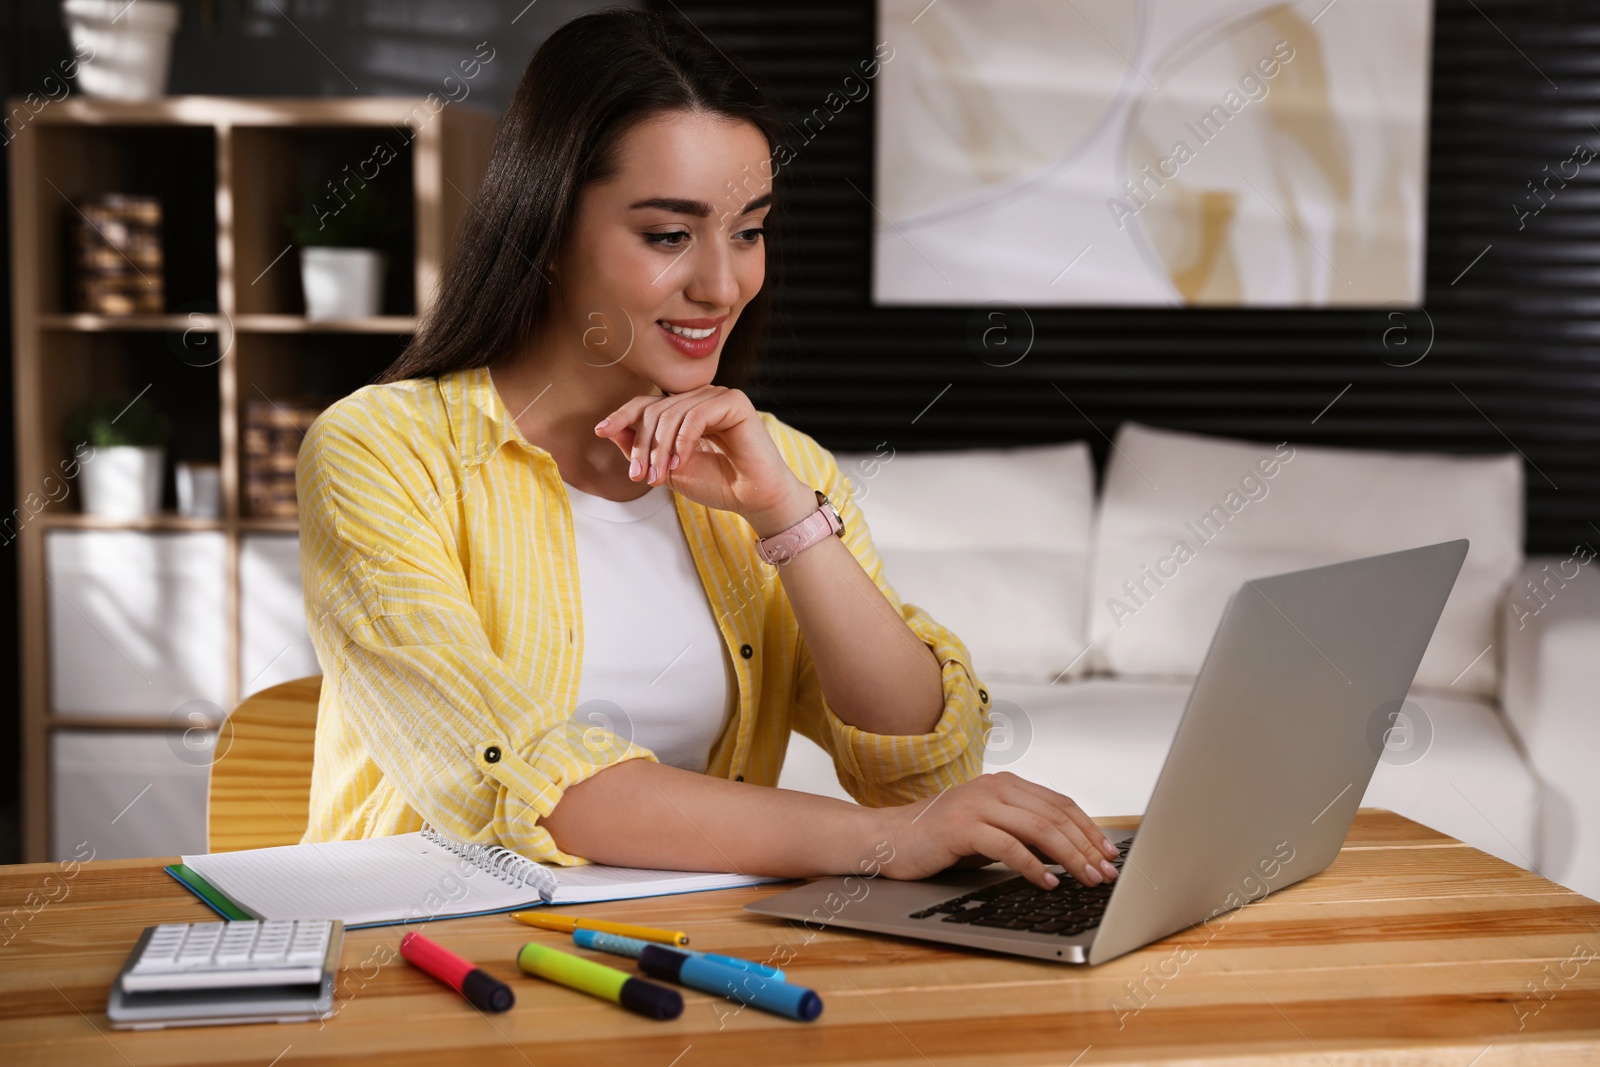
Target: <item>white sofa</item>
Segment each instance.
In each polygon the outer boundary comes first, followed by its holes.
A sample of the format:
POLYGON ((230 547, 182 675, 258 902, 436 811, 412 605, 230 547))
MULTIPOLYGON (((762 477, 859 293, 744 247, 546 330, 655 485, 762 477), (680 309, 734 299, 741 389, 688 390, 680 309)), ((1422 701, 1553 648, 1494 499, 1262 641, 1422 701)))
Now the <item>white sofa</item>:
MULTIPOLYGON (((1094 817, 1144 811, 1192 682, 1229 593, 1243 579, 1466 536, 1470 552, 1363 803, 1388 808, 1595 898, 1600 893, 1600 585, 1590 541, 1562 555, 1523 559, 1523 465, 1519 455, 1469 457, 1261 444, 1124 424, 1118 431, 1099 496, 1086 444, 931 453, 836 453, 897 593, 928 610, 963 639, 996 710, 985 769, 1010 770, 1072 796, 1094 817)), ((823 751, 796 734, 779 785, 846 798, 823 751)))

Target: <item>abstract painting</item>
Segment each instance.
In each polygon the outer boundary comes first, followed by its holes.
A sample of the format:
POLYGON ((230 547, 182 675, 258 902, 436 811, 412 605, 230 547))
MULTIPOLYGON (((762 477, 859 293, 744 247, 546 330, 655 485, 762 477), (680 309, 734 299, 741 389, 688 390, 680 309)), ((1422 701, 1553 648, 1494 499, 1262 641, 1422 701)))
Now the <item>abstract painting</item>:
POLYGON ((1423 289, 1428 96, 1433 13, 1431 0, 1310 0, 1300 3, 1187 0, 880 0, 875 147, 873 300, 880 305, 951 304, 1222 306, 1366 306, 1421 303, 1423 289))

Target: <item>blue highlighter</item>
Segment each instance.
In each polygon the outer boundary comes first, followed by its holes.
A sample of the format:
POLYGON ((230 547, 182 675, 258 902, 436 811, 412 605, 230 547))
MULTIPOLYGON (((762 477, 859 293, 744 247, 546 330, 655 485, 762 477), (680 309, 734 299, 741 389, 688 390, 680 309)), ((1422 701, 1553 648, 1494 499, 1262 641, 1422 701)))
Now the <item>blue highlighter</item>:
MULTIPOLYGON (((579 928, 572 931, 573 942, 581 947, 637 959, 645 945, 652 943, 640 939, 589 929, 579 928)), ((717 954, 686 949, 680 949, 683 953, 704 958, 711 961, 777 981, 785 981, 784 972, 777 968, 754 961, 717 954)))
POLYGON ((730 998, 799 1021, 813 1021, 822 1011, 823 1003, 815 991, 786 982, 770 979, 661 945, 648 944, 641 950, 638 958, 641 969, 649 976, 673 981, 706 992, 730 998))

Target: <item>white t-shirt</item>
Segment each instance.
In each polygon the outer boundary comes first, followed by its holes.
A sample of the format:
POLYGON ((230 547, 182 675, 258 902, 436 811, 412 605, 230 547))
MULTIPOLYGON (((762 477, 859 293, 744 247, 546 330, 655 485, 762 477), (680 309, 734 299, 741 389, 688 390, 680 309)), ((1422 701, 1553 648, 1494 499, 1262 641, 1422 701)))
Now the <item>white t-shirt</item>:
POLYGON ((705 772, 710 750, 733 714, 738 682, 680 523, 670 488, 657 485, 635 500, 617 502, 567 486, 575 526, 584 640, 576 716, 581 723, 604 727, 653 751, 661 763, 705 772))

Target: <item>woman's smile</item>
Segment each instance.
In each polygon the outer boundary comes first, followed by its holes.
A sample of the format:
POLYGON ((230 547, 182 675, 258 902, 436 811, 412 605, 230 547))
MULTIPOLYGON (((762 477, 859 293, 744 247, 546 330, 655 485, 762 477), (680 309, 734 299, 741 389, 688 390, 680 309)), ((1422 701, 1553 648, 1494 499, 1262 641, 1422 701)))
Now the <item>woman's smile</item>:
POLYGON ((686 319, 672 320, 658 319, 655 323, 671 345, 688 357, 698 359, 711 355, 717 351, 723 336, 722 326, 728 316, 715 319, 686 319))

